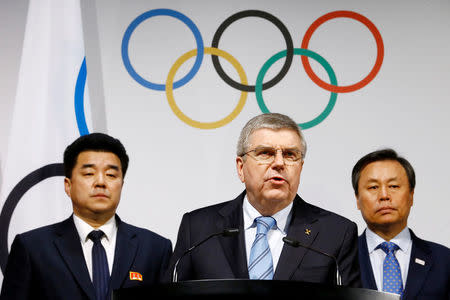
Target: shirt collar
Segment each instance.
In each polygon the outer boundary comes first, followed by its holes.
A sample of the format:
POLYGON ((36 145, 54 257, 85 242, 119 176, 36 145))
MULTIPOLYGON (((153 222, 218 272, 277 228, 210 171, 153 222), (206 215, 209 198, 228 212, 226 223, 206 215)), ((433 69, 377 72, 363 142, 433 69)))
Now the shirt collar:
MULTIPOLYGON (((389 241, 394 243, 399 246, 399 249, 404 252, 408 251, 411 244, 411 236, 408 227, 405 227, 403 230, 392 239, 389 241)), ((366 237, 368 249, 369 253, 371 253, 377 248, 380 243, 384 242, 386 241, 368 228, 366 230, 366 237)))
POLYGON ((77 230, 82 244, 86 243, 87 242, 89 233, 93 230, 102 230, 104 233, 108 241, 110 241, 113 235, 116 231, 117 230, 117 226, 115 218, 115 214, 104 224, 98 228, 94 228, 79 217, 74 214, 73 213, 73 218, 75 226, 77 230))
MULTIPOLYGON (((254 219, 262 215, 252 206, 248 200, 247 195, 245 195, 243 204, 244 226, 245 229, 248 229, 254 226, 254 219)), ((291 202, 288 206, 271 216, 276 220, 277 229, 281 231, 284 234, 286 234, 286 225, 288 224, 288 220, 291 214, 290 214, 293 203, 291 202)))

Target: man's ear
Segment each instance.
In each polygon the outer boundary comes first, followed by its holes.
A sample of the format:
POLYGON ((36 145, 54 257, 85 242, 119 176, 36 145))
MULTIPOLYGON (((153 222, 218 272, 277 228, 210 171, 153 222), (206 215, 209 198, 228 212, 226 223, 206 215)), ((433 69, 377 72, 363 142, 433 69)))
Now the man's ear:
POLYGON ((244 162, 243 158, 239 156, 237 156, 236 159, 236 167, 239 178, 243 184, 244 182, 245 184, 245 179, 243 170, 244 162))
POLYGON ((69 197, 70 199, 71 197, 71 180, 69 178, 65 177, 64 180, 64 186, 65 192, 69 197))
POLYGON ((360 211, 360 207, 358 195, 355 194, 356 202, 358 211, 359 209, 360 211))

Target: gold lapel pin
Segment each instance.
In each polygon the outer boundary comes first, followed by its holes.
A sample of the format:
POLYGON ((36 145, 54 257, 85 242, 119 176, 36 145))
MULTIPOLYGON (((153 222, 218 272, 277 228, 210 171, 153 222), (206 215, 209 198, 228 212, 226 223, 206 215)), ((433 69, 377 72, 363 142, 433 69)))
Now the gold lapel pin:
POLYGON ((305 234, 310 235, 311 231, 310 229, 305 229, 305 234))

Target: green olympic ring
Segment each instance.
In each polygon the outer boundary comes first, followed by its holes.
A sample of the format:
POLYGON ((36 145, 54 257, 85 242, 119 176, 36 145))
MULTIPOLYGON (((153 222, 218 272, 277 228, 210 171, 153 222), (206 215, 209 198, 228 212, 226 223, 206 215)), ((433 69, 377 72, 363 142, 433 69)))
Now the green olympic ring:
MULTIPOLYGON (((258 105, 263 113, 271 113, 267 107, 264 102, 262 94, 262 90, 263 80, 268 70, 275 62, 284 57, 286 57, 287 51, 288 50, 284 50, 277 53, 270 58, 263 66, 259 72, 256 80, 255 89, 255 93, 258 105)), ((298 48, 294 48, 294 55, 302 55, 307 56, 315 60, 321 64, 327 72, 330 80, 330 84, 337 86, 337 82, 335 73, 330 65, 323 57, 316 53, 310 50, 306 49, 298 48)), ((337 93, 331 92, 330 98, 328 103, 325 109, 318 116, 311 120, 303 123, 299 123, 298 126, 303 129, 307 129, 315 126, 322 122, 331 112, 336 102, 337 93)))

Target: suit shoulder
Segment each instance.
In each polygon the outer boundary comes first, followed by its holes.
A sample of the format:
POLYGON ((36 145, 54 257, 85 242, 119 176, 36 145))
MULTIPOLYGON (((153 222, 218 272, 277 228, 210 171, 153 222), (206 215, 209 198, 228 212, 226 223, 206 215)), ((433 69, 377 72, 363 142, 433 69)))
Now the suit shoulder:
POLYGON ((145 239, 156 240, 162 241, 166 242, 171 240, 151 230, 133 225, 127 223, 122 221, 120 225, 124 228, 124 231, 136 234, 136 235, 145 239))
POLYGON ((450 248, 449 248, 444 245, 434 242, 426 240, 424 240, 416 236, 415 235, 414 239, 417 244, 422 245, 427 248, 432 252, 433 256, 437 256, 441 259, 445 259, 446 261, 450 262, 450 248))
POLYGON ((336 213, 314 205, 307 202, 305 202, 307 207, 319 218, 323 219, 327 219, 331 222, 332 222, 349 226, 356 226, 356 223, 348 218, 336 213))
POLYGON ((224 207, 233 202, 233 200, 224 202, 214 204, 196 209, 191 211, 185 214, 188 214, 193 217, 200 216, 211 215, 211 213, 214 213, 219 211, 224 207))
POLYGON ((20 238, 21 240, 33 242, 37 241, 38 242, 44 240, 48 237, 49 238, 53 237, 58 231, 58 229, 61 225, 63 223, 67 221, 67 220, 64 221, 55 223, 48 225, 43 226, 33 229, 24 232, 16 235, 16 238, 20 238))

